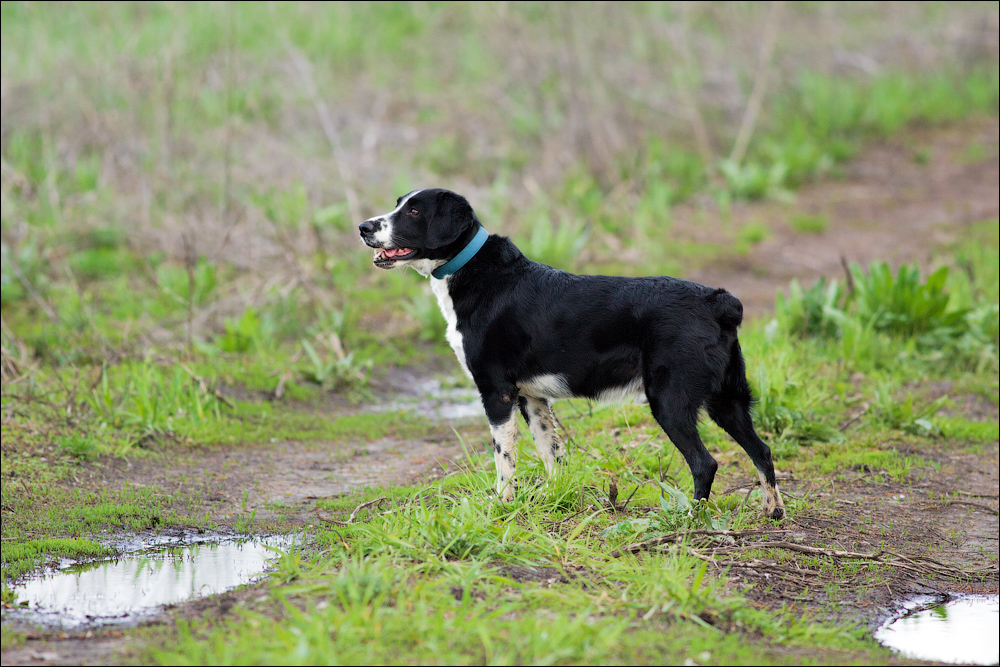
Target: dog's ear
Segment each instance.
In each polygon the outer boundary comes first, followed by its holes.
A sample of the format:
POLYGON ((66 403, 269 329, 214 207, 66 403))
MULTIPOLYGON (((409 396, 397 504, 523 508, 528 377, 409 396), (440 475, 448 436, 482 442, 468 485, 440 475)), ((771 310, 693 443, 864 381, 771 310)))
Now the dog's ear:
POLYGON ((465 198, 452 192, 442 192, 436 207, 434 218, 430 223, 425 241, 426 247, 434 249, 444 247, 454 242, 467 230, 472 226, 476 219, 472 207, 465 198))

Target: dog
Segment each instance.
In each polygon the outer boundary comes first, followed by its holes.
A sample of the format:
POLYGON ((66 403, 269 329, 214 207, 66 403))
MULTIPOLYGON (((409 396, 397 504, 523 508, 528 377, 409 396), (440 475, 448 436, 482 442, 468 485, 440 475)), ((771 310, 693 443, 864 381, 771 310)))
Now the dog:
POLYGON ((753 399, 737 334, 744 312, 740 301, 726 291, 670 277, 634 278, 573 274, 529 260, 508 238, 487 233, 466 198, 445 189, 420 189, 401 196, 391 212, 368 219, 358 226, 362 241, 374 250, 374 265, 384 270, 407 265, 429 279, 447 324, 446 336, 461 366, 478 388, 489 423, 496 471, 496 491, 503 503, 512 501, 516 490, 518 411, 523 415, 548 474, 553 476, 566 451, 552 408, 552 400, 575 397, 606 401, 633 400, 648 404, 655 419, 685 458, 694 480, 694 500, 708 499, 718 465, 700 439, 697 425, 701 408, 745 450, 757 470, 763 492, 763 514, 773 519, 783 519, 785 508, 777 486, 770 450, 755 431, 750 410, 753 399))

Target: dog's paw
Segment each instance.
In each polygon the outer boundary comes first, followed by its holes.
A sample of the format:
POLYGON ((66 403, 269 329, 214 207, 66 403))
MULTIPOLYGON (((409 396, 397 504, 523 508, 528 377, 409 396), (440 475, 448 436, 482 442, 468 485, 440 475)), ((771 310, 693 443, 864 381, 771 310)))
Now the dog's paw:
POLYGON ((778 521, 782 520, 785 516, 785 512, 784 508, 780 506, 776 506, 769 510, 765 508, 764 514, 769 518, 778 521))
POLYGON ((775 489, 774 495, 765 492, 763 502, 763 514, 768 518, 779 521, 783 519, 785 515, 785 510, 780 498, 775 489))
POLYGON ((502 503, 511 503, 514 499, 516 488, 516 484, 509 483, 505 483, 497 489, 497 495, 502 503))

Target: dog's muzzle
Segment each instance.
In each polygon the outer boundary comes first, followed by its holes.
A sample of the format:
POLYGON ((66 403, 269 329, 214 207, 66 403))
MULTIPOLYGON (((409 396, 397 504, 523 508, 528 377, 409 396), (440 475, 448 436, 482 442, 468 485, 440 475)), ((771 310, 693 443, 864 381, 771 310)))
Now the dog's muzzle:
POLYGON ((381 230, 383 221, 381 218, 374 218, 365 221, 359 225, 359 233, 364 243, 370 247, 376 249, 373 262, 377 267, 386 269, 391 268, 399 260, 408 259, 416 254, 416 250, 409 248, 390 248, 383 245, 374 235, 381 230))

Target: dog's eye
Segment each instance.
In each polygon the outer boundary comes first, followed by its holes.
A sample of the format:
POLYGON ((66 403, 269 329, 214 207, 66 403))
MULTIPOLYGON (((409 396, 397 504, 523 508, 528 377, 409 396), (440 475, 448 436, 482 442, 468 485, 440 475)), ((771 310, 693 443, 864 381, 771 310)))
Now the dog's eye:
POLYGON ((411 216, 415 216, 419 215, 419 211, 416 209, 410 209, 409 213, 411 216))

